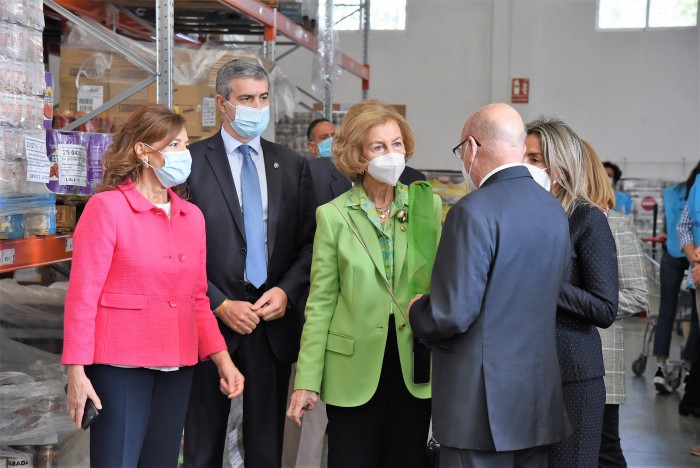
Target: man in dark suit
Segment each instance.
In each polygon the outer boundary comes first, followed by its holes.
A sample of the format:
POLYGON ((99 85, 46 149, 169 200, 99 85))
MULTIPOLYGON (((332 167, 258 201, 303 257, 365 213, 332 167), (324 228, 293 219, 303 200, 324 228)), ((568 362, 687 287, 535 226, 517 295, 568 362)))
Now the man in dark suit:
MULTIPOLYGON (((308 149, 316 159, 309 161, 309 166, 312 176, 316 198, 318 206, 327 203, 351 188, 351 182, 335 166, 332 162, 332 154, 328 142, 335 134, 335 126, 327 119, 321 118, 312 121, 307 130, 308 149)), ((402 184, 409 185, 414 181, 426 180, 425 175, 416 169, 406 166, 399 179, 402 184)))
POLYGON ((476 189, 458 202, 447 215, 433 270, 431 294, 411 301, 409 321, 416 336, 433 346, 433 428, 435 437, 442 445, 439 464, 448 467, 547 467, 547 445, 565 438, 571 430, 564 406, 555 338, 555 317, 558 297, 567 269, 570 252, 567 217, 559 202, 535 182, 522 162, 525 151, 525 126, 516 110, 505 104, 492 104, 478 111, 467 120, 461 136, 462 142, 454 150, 463 163, 463 171, 476 189))
MULTIPOLYGON (((243 442, 246 467, 280 467, 287 391, 291 365, 297 359, 304 312, 296 307, 308 288, 314 229, 314 194, 307 161, 287 148, 259 138, 269 119, 269 77, 263 68, 254 63, 236 59, 223 65, 216 77, 216 102, 225 119, 222 130, 213 136, 190 146, 193 161, 189 185, 191 199, 204 213, 207 231, 207 256, 208 294, 213 312, 219 318, 219 325, 234 360, 246 378, 246 390, 243 400, 243 442)), ((196 365, 185 430, 185 465, 189 467, 221 466, 230 402, 219 390, 219 377, 211 362, 202 362, 196 365)))

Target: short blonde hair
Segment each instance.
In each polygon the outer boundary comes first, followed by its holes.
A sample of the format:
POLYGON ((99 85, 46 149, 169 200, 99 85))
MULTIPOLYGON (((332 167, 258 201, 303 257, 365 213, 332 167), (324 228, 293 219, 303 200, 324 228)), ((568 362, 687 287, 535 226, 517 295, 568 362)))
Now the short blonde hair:
POLYGON ((587 141, 581 139, 584 158, 585 172, 585 186, 584 190, 588 199, 595 205, 604 210, 615 208, 615 197, 613 189, 609 182, 607 173, 603 165, 595 151, 587 141))
POLYGON ((400 129, 406 151, 406 160, 410 159, 415 149, 415 135, 406 121, 393 107, 375 99, 368 99, 353 105, 346 114, 333 140, 333 161, 339 171, 355 183, 361 181, 368 164, 364 159, 364 139, 372 127, 392 120, 396 122, 400 129))

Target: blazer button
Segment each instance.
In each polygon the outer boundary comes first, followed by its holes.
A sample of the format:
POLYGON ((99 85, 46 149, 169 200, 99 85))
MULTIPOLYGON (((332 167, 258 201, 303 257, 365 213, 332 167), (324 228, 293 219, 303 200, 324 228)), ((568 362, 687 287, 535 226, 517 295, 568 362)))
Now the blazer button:
POLYGON ((179 260, 184 262, 186 258, 187 257, 183 254, 179 254, 179 260))
POLYGON ((247 251, 246 248, 241 248, 240 251, 241 254, 245 255, 247 251))
POLYGON ((169 304, 171 308, 175 308, 177 305, 176 301, 170 301, 169 304))

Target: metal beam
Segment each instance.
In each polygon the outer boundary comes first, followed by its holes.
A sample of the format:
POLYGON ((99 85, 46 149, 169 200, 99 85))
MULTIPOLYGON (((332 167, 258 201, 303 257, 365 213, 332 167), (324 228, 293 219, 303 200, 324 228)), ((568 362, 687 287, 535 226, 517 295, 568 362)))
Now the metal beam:
POLYGON ((173 108, 173 82, 172 78, 173 72, 174 32, 174 0, 156 0, 156 29, 157 59, 156 76, 157 102, 165 105, 169 108, 173 108))

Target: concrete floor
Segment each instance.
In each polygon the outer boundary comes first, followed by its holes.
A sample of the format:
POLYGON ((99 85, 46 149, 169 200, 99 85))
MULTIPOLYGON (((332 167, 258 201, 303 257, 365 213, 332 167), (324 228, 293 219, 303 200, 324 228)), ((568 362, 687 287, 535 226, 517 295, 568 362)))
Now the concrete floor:
MULTIPOLYGON (((623 452, 630 467, 700 467, 700 458, 690 455, 689 450, 692 446, 700 444, 700 419, 680 416, 678 412, 678 403, 682 395, 682 389, 670 395, 657 395, 652 383, 656 367, 655 360, 651 355, 648 359, 645 371, 642 376, 635 376, 631 369, 632 362, 637 359, 642 351, 643 337, 647 318, 631 317, 624 320, 626 385, 627 402, 620 407, 620 430, 623 452)), ((679 360, 680 337, 674 333, 670 359, 679 360)))
MULTIPOLYGON (((655 358, 649 356, 644 374, 636 377, 631 369, 632 362, 638 358, 643 348, 643 337, 647 322, 647 318, 631 317, 624 320, 626 385, 627 401, 620 409, 620 429, 623 451, 630 468, 640 467, 671 468, 700 467, 700 458, 690 455, 689 450, 692 446, 700 444, 700 419, 680 416, 677 409, 682 393, 682 389, 670 395, 658 395, 653 386, 653 377, 656 370, 655 358)), ((678 361, 681 338, 674 333, 670 359, 678 361)), ((234 401, 231 422, 240 418, 240 398, 234 401)), ((223 465, 235 468, 242 466, 241 459, 234 455, 235 461, 223 465)), ((236 441, 238 434, 234 433, 229 441, 236 441)))

